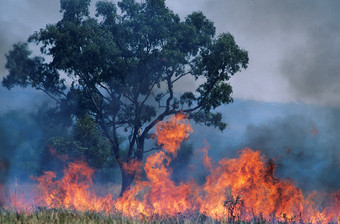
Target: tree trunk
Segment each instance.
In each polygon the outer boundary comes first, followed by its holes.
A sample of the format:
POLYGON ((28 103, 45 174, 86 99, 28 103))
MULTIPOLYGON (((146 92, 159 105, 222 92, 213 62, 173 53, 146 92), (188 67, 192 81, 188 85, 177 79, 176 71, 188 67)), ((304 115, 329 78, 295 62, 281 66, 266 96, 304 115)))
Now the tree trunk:
POLYGON ((123 196, 124 192, 130 189, 130 187, 134 179, 136 172, 130 173, 126 172, 126 170, 122 168, 121 168, 122 184, 121 192, 120 193, 120 197, 123 196))
MULTIPOLYGON (((124 193, 125 191, 129 190, 132 183, 135 177, 137 170, 127 172, 124 168, 123 165, 120 165, 120 169, 122 178, 122 186, 120 194, 120 198, 124 193)), ((142 136, 137 138, 138 143, 137 145, 138 149, 136 153, 135 157, 136 161, 141 163, 143 159, 144 147, 144 137, 142 136)))
POLYGON ((5 199, 7 191, 7 189, 5 186, 6 181, 8 177, 10 165, 9 161, 5 159, 0 158, 0 208, 2 208, 5 203, 5 199))

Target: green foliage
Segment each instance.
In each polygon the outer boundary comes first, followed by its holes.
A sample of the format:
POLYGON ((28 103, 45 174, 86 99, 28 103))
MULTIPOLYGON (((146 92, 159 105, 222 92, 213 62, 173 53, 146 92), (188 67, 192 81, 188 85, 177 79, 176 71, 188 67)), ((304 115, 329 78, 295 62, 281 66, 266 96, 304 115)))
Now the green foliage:
POLYGON ((19 43, 13 45, 13 50, 9 52, 6 56, 7 60, 6 67, 10 72, 8 76, 3 79, 3 86, 9 89, 13 88, 16 84, 22 87, 26 87, 29 85, 39 90, 42 90, 49 94, 54 95, 60 95, 66 88, 64 83, 65 79, 60 79, 58 75, 57 70, 44 63, 44 57, 36 57, 30 58, 31 53, 28 49, 28 44, 19 42, 19 43))
MULTIPOLYGON (((122 170, 124 163, 136 158, 142 161, 144 150, 144 142, 156 124, 170 115, 182 113, 199 123, 223 129, 227 126, 220 113, 213 112, 220 105, 232 102, 232 89, 228 81, 238 71, 247 68, 248 60, 248 53, 239 47, 230 33, 224 33, 215 38, 215 25, 201 12, 194 12, 186 17, 184 21, 167 7, 164 0, 148 0, 144 1, 122 0, 116 4, 104 1, 97 2, 96 18, 89 17, 90 0, 61 0, 61 11, 64 17, 58 22, 47 26, 29 37, 28 42, 40 46, 41 55, 32 57, 27 43, 19 43, 14 45, 12 50, 6 55, 7 59, 6 67, 10 73, 3 79, 2 84, 9 89, 19 85, 23 87, 30 86, 43 91, 56 101, 54 116, 59 115, 70 118, 64 121, 70 121, 89 116, 96 122, 112 146, 111 151, 122 170), (192 76, 202 84, 194 91, 178 92, 177 90, 184 76, 192 76), (122 134, 124 129, 128 145, 127 155, 122 158, 122 147, 117 135, 122 134), (67 81, 63 78, 66 73, 67 81)), ((90 153, 94 147, 100 147, 102 143, 95 142, 79 143, 81 139, 69 144, 81 151, 90 153)))
MULTIPOLYGON (((31 57, 26 43, 19 43, 8 53, 6 68, 11 72, 3 81, 3 85, 10 89, 17 84, 25 87, 29 85, 47 92, 52 95, 63 96, 59 104, 66 104, 73 109, 69 112, 81 116, 85 112, 91 111, 97 116, 112 121, 117 118, 130 128, 136 126, 142 126, 156 116, 157 108, 153 105, 148 105, 145 100, 141 101, 140 97, 152 98, 150 94, 153 91, 164 92, 161 88, 153 88, 164 82, 168 87, 164 94, 170 94, 168 101, 179 101, 171 94, 176 79, 185 75, 194 75, 197 79, 203 77, 207 81, 198 87, 197 92, 184 93, 180 98, 182 106, 202 108, 208 113, 213 109, 221 105, 232 101, 230 95, 232 91, 231 87, 226 81, 239 70, 247 67, 248 59, 247 52, 237 46, 231 34, 221 34, 217 39, 213 39, 215 32, 215 26, 200 12, 195 12, 189 15, 183 23, 180 18, 166 7, 164 1, 157 0, 140 3, 125 0, 118 3, 122 13, 118 16, 116 7, 113 3, 105 2, 97 2, 97 16, 103 16, 102 22, 89 17, 88 8, 90 1, 79 1, 61 0, 61 11, 64 15, 63 19, 54 25, 50 25, 31 36, 28 41, 41 44, 41 54, 52 55, 53 61, 47 64, 42 57, 31 57), (60 78, 60 71, 65 71, 74 80, 71 88, 67 88, 64 79, 60 78), (122 101, 120 97, 125 97, 128 102, 122 101)), ((179 112, 169 104, 165 114, 179 112)), ((204 118, 195 120, 199 122, 204 118)), ((216 123, 218 127, 224 126, 216 123)))
POLYGON ((116 163, 111 159, 110 151, 111 145, 109 141, 103 135, 96 122, 90 117, 86 116, 78 119, 73 129, 70 137, 54 137, 50 139, 48 145, 62 155, 68 156, 72 159, 78 159, 83 158, 91 167, 100 168, 107 167, 111 167, 116 163))
POLYGON ((60 5, 61 7, 60 12, 64 13, 63 14, 63 19, 67 20, 71 20, 80 21, 80 19, 84 16, 88 16, 89 14, 89 9, 88 9, 91 0, 60 0, 60 5))

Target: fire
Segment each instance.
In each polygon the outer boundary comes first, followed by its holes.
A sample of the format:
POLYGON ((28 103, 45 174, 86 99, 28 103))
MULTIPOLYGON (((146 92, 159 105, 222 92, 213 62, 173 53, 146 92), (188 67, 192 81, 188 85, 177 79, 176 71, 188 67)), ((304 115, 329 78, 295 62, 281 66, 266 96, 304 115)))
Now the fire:
POLYGON ((172 117, 166 122, 162 122, 160 123, 156 126, 155 135, 157 138, 157 144, 161 146, 165 151, 170 153, 174 156, 176 156, 179 148, 182 142, 188 138, 191 132, 192 133, 193 131, 191 125, 190 125, 188 120, 185 115, 181 114, 177 114, 177 115, 172 117))
POLYGON ((223 202, 227 200, 225 191, 228 189, 234 197, 239 197, 244 201, 244 206, 239 211, 244 219, 249 220, 255 217, 262 217, 266 219, 270 219, 274 216, 278 218, 285 216, 291 219, 297 217, 302 208, 301 203, 303 199, 301 191, 288 181, 281 181, 275 178, 271 175, 273 174, 271 164, 266 165, 259 152, 255 152, 248 148, 241 151, 239 159, 224 159, 219 162, 218 166, 211 171, 211 175, 207 177, 207 181, 203 188, 207 196, 204 201, 200 211, 215 217, 222 218, 226 216, 225 206, 223 206, 223 202))
POLYGON ((167 121, 159 123, 155 129, 155 137, 158 145, 162 146, 163 151, 159 151, 148 157, 144 164, 133 161, 125 168, 135 170, 143 165, 146 179, 139 172, 135 182, 121 197, 114 199, 112 195, 98 196, 93 189, 93 180, 94 170, 88 167, 86 163, 80 162, 69 163, 68 167, 64 169, 64 176, 57 181, 56 173, 48 171, 43 175, 34 179, 38 182, 37 193, 34 197, 30 197, 31 203, 23 203, 23 195, 10 200, 13 208, 26 207, 26 211, 38 206, 53 208, 63 208, 84 211, 94 211, 106 213, 118 212, 128 217, 176 217, 179 213, 188 216, 199 212, 217 220, 249 221, 296 222, 319 223, 340 223, 340 190, 330 195, 314 192, 306 196, 291 180, 281 179, 274 176, 276 166, 274 161, 266 159, 260 152, 245 148, 239 152, 239 157, 230 159, 225 158, 216 163, 209 157, 207 148, 200 150, 203 155, 203 164, 210 172, 204 184, 199 185, 192 180, 176 184, 171 178, 172 172, 168 165, 176 155, 181 143, 188 138, 193 131, 186 116, 182 114, 178 114, 167 121))
POLYGON ((135 159, 127 163, 124 163, 123 167, 126 172, 131 174, 135 172, 139 171, 139 169, 141 166, 141 162, 140 162, 135 159))
POLYGON ((153 215, 166 216, 173 216, 191 209, 193 205, 190 199, 192 195, 195 191, 193 187, 187 184, 182 183, 177 186, 171 179, 171 172, 168 168, 172 156, 176 156, 181 143, 188 138, 189 134, 193 131, 186 117, 182 113, 170 118, 167 122, 163 122, 156 126, 155 134, 157 137, 157 144, 162 146, 165 151, 158 152, 148 157, 144 167, 148 181, 136 181, 136 184, 121 197, 116 202, 116 206, 117 210, 122 212, 124 215, 133 217, 138 215, 149 216, 153 215))
POLYGON ((37 178, 36 179, 39 183, 38 187, 41 193, 38 199, 42 204, 50 208, 60 208, 73 209, 81 211, 95 211, 108 213, 113 207, 112 195, 108 195, 105 197, 97 197, 92 189, 93 183, 92 179, 94 171, 93 169, 89 168, 85 162, 75 162, 70 164, 68 168, 64 171, 64 176, 59 180, 54 180, 56 176, 55 172, 47 171, 44 175, 37 178))
POLYGON ((56 180, 56 173, 47 170, 41 177, 33 178, 38 182, 38 186, 31 192, 27 193, 22 191, 22 187, 15 185, 8 200, 10 205, 9 207, 22 212, 32 212, 36 207, 57 208, 62 208, 81 211, 93 211, 109 213, 113 208, 113 200, 111 195, 109 194, 104 197, 98 197, 93 190, 93 183, 92 179, 94 170, 87 166, 86 162, 76 162, 68 164, 68 168, 64 169, 64 175, 60 180, 56 180))

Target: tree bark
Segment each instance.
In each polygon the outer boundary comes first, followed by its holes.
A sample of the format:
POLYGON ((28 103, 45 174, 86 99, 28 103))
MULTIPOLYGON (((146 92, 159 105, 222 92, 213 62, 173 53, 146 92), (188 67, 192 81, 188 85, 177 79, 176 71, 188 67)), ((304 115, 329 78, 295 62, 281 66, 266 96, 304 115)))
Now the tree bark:
MULTIPOLYGON (((131 184, 132 184, 137 172, 137 170, 129 171, 127 172, 126 168, 125 170, 123 164, 119 165, 121 173, 122 181, 122 186, 120 194, 120 197, 123 196, 124 192, 130 189, 131 184)), ((142 136, 137 138, 137 151, 135 157, 135 158, 138 163, 142 163, 144 151, 144 143, 145 139, 144 136, 142 136)))
POLYGON ((132 183, 134 179, 136 172, 131 173, 125 172, 127 171, 123 168, 121 168, 122 184, 120 195, 120 197, 123 196, 124 192, 129 190, 132 183))

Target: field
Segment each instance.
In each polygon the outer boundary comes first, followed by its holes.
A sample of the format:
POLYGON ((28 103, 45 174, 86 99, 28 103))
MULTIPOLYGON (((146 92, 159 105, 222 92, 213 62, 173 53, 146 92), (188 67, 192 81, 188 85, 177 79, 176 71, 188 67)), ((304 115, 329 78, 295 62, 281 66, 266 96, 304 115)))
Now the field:
MULTIPOLYGON (((30 224, 40 224, 53 223, 74 224, 87 223, 92 224, 96 223, 111 224, 146 223, 153 223, 157 224, 166 223, 174 223, 193 224, 200 223, 198 224, 237 223, 254 223, 256 222, 251 222, 221 221, 217 221, 200 214, 194 217, 188 218, 182 216, 178 216, 178 218, 157 218, 155 217, 147 220, 145 219, 135 220, 126 218, 119 215, 111 216, 107 216, 99 213, 87 212, 81 212, 65 210, 47 209, 42 209, 31 214, 17 213, 12 211, 0 210, 0 223, 3 224, 15 223, 30 224)), ((255 223, 266 223, 259 221, 255 223)))

